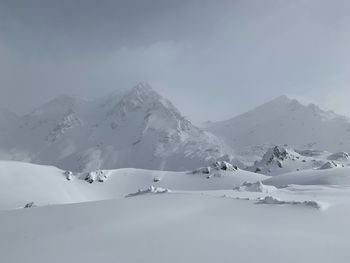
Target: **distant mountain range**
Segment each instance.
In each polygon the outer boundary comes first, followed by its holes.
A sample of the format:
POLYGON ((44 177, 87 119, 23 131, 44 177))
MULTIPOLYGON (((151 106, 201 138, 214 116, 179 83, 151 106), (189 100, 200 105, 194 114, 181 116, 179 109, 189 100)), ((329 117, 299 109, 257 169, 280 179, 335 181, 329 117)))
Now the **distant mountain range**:
MULTIPOLYGON (((259 154, 247 152, 257 160, 273 145, 288 145, 298 150, 317 149, 333 152, 350 151, 350 119, 331 112, 324 111, 312 104, 306 106, 285 96, 277 98, 248 112, 226 121, 206 123, 203 129, 198 128, 187 119, 167 100, 160 95, 146 83, 141 83, 126 91, 118 91, 91 101, 87 101, 68 96, 60 96, 36 109, 24 116, 18 116, 4 109, 0 109, 0 159, 27 161, 42 164, 47 164, 74 171, 89 171, 99 169, 112 169, 129 167, 158 170, 191 170, 211 164, 215 161, 227 161, 244 168, 243 164, 234 159, 234 152, 238 155, 244 149, 258 149, 259 154)), ((256 169, 265 165, 257 163, 251 169, 256 169)))
POLYGON ((321 110, 318 106, 311 104, 306 106, 300 103, 296 99, 291 99, 285 96, 281 96, 250 111, 225 121, 206 123, 204 129, 211 132, 217 136, 223 138, 228 145, 237 150, 248 147, 265 144, 280 145, 287 144, 300 149, 316 149, 327 150, 333 152, 346 151, 350 151, 350 122, 348 118, 343 116, 338 115, 333 112, 321 110))
POLYGON ((186 170, 193 169, 211 162, 224 155, 223 145, 218 138, 196 127, 188 120, 167 100, 162 97, 147 84, 141 83, 126 92, 117 92, 92 101, 85 101, 67 96, 60 96, 23 117, 13 118, 0 118, 4 121, 0 127, 7 127, 11 132, 4 132, 0 147, 7 155, 5 159, 24 159, 35 163, 55 165, 62 168, 77 171, 92 170, 102 168, 120 168, 127 167, 166 170, 186 170))

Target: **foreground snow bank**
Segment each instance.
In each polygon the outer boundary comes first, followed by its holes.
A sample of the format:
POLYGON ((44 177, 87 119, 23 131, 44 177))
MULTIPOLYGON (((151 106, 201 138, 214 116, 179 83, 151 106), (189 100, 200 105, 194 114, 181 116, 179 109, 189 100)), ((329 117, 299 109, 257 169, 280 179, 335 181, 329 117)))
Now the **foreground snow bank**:
POLYGON ((348 263, 350 256, 349 244, 350 228, 348 220, 350 216, 349 201, 320 213, 315 209, 305 209, 298 205, 255 205, 254 202, 200 195, 178 194, 155 194, 116 200, 84 203, 80 204, 51 206, 0 212, 0 246, 1 262, 12 263, 24 262, 29 263, 48 262, 52 263, 73 262, 77 263, 98 262, 108 263, 121 262, 129 262, 176 263, 180 262, 203 263, 219 262, 274 263, 314 262, 321 263, 348 263))

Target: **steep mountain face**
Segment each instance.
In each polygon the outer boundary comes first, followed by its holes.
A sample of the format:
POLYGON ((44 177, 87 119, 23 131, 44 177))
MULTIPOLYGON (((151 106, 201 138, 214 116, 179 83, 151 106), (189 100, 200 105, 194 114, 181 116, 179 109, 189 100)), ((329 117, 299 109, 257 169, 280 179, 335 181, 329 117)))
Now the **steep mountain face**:
POLYGON ((346 151, 350 151, 350 122, 348 118, 336 114, 332 112, 323 111, 315 105, 311 104, 307 106, 301 104, 296 100, 292 100, 285 96, 282 96, 253 110, 226 121, 207 123, 205 129, 223 138, 232 147, 238 150, 250 146, 266 144, 273 144, 278 145, 285 144, 292 145, 299 149, 318 149, 327 150, 333 152, 346 151))
POLYGON ((132 89, 125 92, 118 92, 103 98, 88 102, 65 96, 61 96, 37 109, 24 117, 12 137, 12 148, 20 148, 29 153, 30 159, 37 163, 57 165, 62 168, 77 171, 128 167, 167 170, 188 170, 213 161, 224 155, 223 147, 220 141, 214 136, 195 127, 192 123, 182 116, 172 104, 157 93, 147 84, 141 83, 132 89))

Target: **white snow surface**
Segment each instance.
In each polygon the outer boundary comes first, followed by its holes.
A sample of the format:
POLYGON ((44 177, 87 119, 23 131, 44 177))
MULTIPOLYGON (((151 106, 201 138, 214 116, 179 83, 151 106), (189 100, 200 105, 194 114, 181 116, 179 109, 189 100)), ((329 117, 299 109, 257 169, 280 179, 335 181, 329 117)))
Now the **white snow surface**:
POLYGON ((348 238, 350 234, 350 167, 324 170, 311 170, 271 177, 241 170, 219 170, 220 176, 208 178, 206 173, 156 171, 137 169, 99 170, 76 174, 53 167, 18 162, 0 161, 0 260, 7 263, 68 262, 84 263, 91 262, 230 262, 234 261, 253 263, 296 262, 339 263, 348 262, 350 255, 348 238), (95 179, 90 183, 85 180, 90 173, 95 179))
POLYGON ((332 154, 329 156, 328 155, 328 160, 337 161, 348 161, 350 158, 350 154, 346 152, 339 152, 332 154))
POLYGON ((348 203, 323 211, 302 205, 274 204, 259 205, 255 202, 203 195, 171 194, 145 195, 133 198, 68 205, 51 206, 0 212, 1 223, 0 228, 0 249, 2 261, 7 263, 20 262, 34 263, 41 262, 75 262, 79 263, 94 262, 170 262, 202 262, 232 262, 233 259, 238 262, 286 263, 305 262, 330 263, 328 262, 347 263, 350 255, 348 238, 350 234, 348 219, 350 215, 348 203))
POLYGON ((265 185, 266 184, 273 185, 278 187, 285 186, 292 184, 303 185, 350 185, 350 167, 342 167, 335 169, 326 169, 304 170, 304 171, 288 173, 273 177, 263 181, 265 185))
POLYGON ((174 172, 146 170, 129 168, 113 170, 100 170, 72 175, 69 181, 67 178, 67 172, 51 166, 45 166, 19 162, 7 161, 0 161, 0 209, 4 209, 19 208, 30 202, 34 202, 40 206, 45 205, 82 202, 118 198, 122 198, 127 195, 152 186, 174 190, 187 191, 192 191, 228 189, 238 186, 247 180, 253 182, 267 179, 268 177, 263 175, 241 170, 237 171, 219 171, 216 176, 209 179, 203 174, 194 174, 191 172, 174 172))

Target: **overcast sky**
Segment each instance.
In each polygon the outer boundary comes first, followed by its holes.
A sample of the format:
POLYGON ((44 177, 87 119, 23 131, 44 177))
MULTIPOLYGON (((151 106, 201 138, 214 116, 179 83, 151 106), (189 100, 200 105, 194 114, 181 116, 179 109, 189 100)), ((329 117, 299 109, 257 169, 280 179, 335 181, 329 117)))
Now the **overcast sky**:
POLYGON ((314 102, 326 109, 332 109, 340 113, 350 115, 350 14, 350 1, 334 0, 211 0, 186 1, 182 0, 127 0, 121 1, 113 0, 51 0, 0 0, 0 106, 6 107, 18 113, 23 113, 60 94, 69 94, 89 98, 94 98, 112 90, 129 88, 141 81, 149 82, 155 89, 174 103, 184 115, 197 123, 207 120, 219 120, 226 119, 285 93, 306 102, 314 102))

